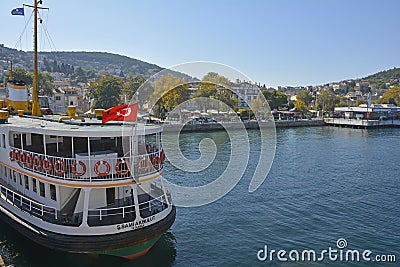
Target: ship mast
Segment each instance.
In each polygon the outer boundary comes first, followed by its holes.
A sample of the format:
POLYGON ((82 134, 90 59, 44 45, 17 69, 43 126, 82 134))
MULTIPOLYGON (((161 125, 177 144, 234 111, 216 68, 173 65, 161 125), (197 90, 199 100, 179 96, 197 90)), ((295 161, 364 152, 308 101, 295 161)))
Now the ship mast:
POLYGON ((38 98, 38 62, 37 41, 37 35, 38 7, 38 1, 34 0, 34 73, 33 84, 33 88, 32 101, 33 99, 32 108, 32 116, 42 116, 40 108, 40 106, 38 98))
POLYGON ((32 116, 42 116, 42 114, 40 108, 38 93, 38 47, 37 42, 38 42, 37 38, 38 34, 37 28, 38 20, 38 9, 47 9, 49 8, 38 7, 38 4, 42 4, 42 0, 34 0, 34 4, 33 6, 29 5, 23 5, 33 8, 34 18, 34 37, 33 35, 34 43, 34 73, 33 82, 32 103, 32 116))

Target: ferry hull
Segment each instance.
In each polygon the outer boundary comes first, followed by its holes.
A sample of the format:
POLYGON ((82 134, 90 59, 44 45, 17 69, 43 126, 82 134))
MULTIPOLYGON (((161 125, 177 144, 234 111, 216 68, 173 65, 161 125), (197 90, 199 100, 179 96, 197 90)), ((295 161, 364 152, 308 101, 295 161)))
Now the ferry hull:
POLYGON ((152 225, 139 229, 131 231, 109 235, 92 236, 75 236, 65 235, 47 231, 43 229, 39 228, 25 220, 18 218, 18 220, 23 221, 29 228, 16 221, 14 213, 10 218, 11 212, 1 205, 0 214, 1 219, 24 236, 39 244, 54 249, 74 253, 101 254, 112 255, 130 259, 135 259, 146 254, 158 240, 172 225, 175 219, 176 213, 176 209, 173 205, 171 212, 162 220, 152 225))
POLYGON ((98 251, 97 254, 101 254, 110 255, 121 257, 131 260, 137 259, 138 258, 146 254, 159 239, 161 235, 157 237, 143 242, 137 245, 125 248, 115 250, 105 251, 98 251))

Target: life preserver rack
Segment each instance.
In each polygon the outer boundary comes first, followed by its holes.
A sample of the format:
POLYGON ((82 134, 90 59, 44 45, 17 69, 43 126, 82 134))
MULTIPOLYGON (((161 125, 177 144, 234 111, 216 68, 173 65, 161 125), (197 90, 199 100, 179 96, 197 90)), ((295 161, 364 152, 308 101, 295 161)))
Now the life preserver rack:
POLYGON ((137 175, 141 176, 150 174, 161 170, 164 164, 165 156, 163 149, 156 151, 152 153, 139 155, 134 158, 124 157, 114 158, 110 159, 108 158, 96 161, 80 160, 73 158, 64 158, 41 154, 17 148, 14 148, 9 151, 9 161, 17 164, 22 168, 48 176, 60 179, 75 180, 107 180, 124 179, 137 175))

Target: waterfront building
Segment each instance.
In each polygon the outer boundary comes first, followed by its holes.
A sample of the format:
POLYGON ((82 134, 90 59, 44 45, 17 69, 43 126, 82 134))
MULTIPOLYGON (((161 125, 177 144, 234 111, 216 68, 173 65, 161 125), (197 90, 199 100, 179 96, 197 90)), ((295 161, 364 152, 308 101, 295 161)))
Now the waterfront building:
POLYGON ((231 84, 231 89, 235 92, 234 96, 239 99, 238 100, 238 108, 248 108, 250 107, 253 100, 256 99, 261 89, 257 84, 253 84, 250 82, 237 79, 234 83, 231 84), (240 94, 241 98, 239 96, 240 94))
POLYGON ((400 126, 400 107, 395 106, 391 104, 374 104, 370 106, 363 104, 357 107, 336 107, 334 110, 334 118, 326 118, 325 122, 330 125, 334 125, 365 128, 370 127, 395 126, 400 126))

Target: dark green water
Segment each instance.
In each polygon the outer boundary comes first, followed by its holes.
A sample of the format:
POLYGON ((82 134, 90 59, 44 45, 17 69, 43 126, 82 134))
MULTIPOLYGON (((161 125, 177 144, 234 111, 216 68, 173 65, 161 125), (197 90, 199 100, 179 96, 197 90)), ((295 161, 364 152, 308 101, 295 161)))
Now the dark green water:
MULTIPOLYGON (((253 193, 248 193, 248 187, 258 159, 259 136, 256 131, 249 131, 252 152, 249 165, 243 178, 231 192, 216 202, 198 208, 178 208, 176 221, 171 229, 146 256, 136 261, 131 261, 105 256, 93 259, 86 256, 56 252, 39 246, 26 240, 4 224, 0 222, 0 252, 7 264, 20 266, 218 266, 398 266, 394 263, 329 261, 327 256, 323 262, 281 262, 276 259, 262 262, 257 259, 257 252, 266 245, 269 249, 298 250, 312 249, 319 252, 330 247, 337 249, 336 242, 339 238, 347 239, 347 249, 372 251, 372 256, 394 254, 398 264, 400 260, 400 129, 363 130, 322 127, 281 129, 277 130, 277 146, 275 159, 269 175, 261 187, 253 193)), ((226 134, 222 132, 182 134, 181 139, 181 148, 186 157, 198 158, 198 142, 205 137, 213 138, 217 144, 218 152, 216 160, 208 169, 201 173, 185 174, 170 165, 166 166, 167 179, 185 185, 199 185, 208 183, 219 176, 229 161, 230 145, 226 134)))

